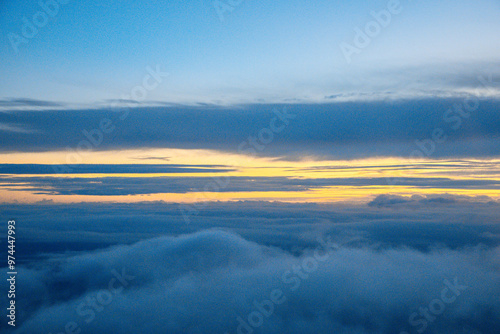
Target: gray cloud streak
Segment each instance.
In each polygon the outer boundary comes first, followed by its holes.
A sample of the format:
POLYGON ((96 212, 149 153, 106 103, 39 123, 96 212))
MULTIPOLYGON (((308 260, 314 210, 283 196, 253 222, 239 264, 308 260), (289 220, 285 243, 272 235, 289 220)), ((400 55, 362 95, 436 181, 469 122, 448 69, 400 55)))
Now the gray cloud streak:
MULTIPOLYGON (((256 153, 260 155, 284 157, 290 159, 306 155, 334 158, 354 158, 376 156, 397 156, 408 157, 416 147, 416 141, 431 138, 434 129, 441 128, 447 140, 437 145, 431 157, 495 157, 500 154, 498 141, 500 125, 500 117, 496 111, 500 106, 498 101, 483 99, 478 107, 467 119, 461 118, 453 108, 454 104, 461 104, 464 100, 454 99, 430 99, 383 102, 358 102, 323 104, 288 105, 287 110, 297 116, 293 123, 273 141, 273 145, 262 150, 256 148, 256 153)), ((121 125, 103 140, 98 150, 153 147, 212 149, 235 152, 241 142, 248 140, 248 136, 267 126, 273 115, 272 111, 275 105, 249 105, 231 108, 213 107, 182 107, 132 108, 125 122, 119 120, 120 113, 104 109, 98 110, 60 111, 23 111, 0 114, 0 122, 15 123, 41 131, 43 134, 21 134, 14 138, 0 132, 0 139, 3 143, 2 151, 49 151, 73 147, 86 138, 85 134, 98 127, 101 120, 106 119, 121 125)))

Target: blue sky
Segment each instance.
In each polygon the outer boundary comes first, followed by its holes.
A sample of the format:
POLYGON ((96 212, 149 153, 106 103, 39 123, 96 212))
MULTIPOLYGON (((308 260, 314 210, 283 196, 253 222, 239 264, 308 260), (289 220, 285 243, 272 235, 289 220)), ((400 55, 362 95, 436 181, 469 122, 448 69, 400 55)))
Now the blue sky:
POLYGON ((142 81, 148 66, 158 66, 170 75, 158 88, 148 94, 147 100, 188 103, 193 102, 231 103, 238 102, 276 102, 293 99, 316 101, 335 93, 394 91, 400 94, 409 86, 428 91, 439 90, 452 91, 458 87, 447 82, 427 80, 436 76, 474 77, 479 70, 498 71, 500 44, 498 15, 500 8, 498 1, 400 1, 400 13, 392 15, 391 22, 376 35, 368 46, 352 57, 352 62, 348 65, 339 46, 343 42, 352 44, 356 27, 363 29, 373 18, 369 12, 387 9, 389 1, 317 1, 313 3, 301 1, 243 1, 232 10, 224 13, 224 21, 220 20, 213 1, 167 1, 163 2, 95 1, 72 1, 59 6, 58 13, 40 28, 36 36, 17 46, 18 52, 14 51, 8 34, 22 36, 23 16, 33 23, 33 16, 42 9, 36 1, 3 1, 0 5, 0 25, 1 33, 0 98, 27 98, 72 103, 91 104, 121 97, 142 81), (401 77, 403 69, 409 74, 401 77))

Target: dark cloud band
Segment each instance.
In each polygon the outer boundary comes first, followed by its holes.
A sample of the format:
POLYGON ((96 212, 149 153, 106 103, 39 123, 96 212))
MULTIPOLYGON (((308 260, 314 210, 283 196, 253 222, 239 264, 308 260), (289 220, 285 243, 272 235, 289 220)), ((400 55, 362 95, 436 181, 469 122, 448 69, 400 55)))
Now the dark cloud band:
MULTIPOLYGON (((474 99, 476 100, 450 99, 408 100, 402 101, 291 105, 286 107, 287 112, 294 116, 270 145, 254 145, 252 152, 256 154, 289 158, 313 155, 330 158, 355 158, 376 156, 427 157, 497 157, 500 153, 499 137, 500 121, 498 100, 474 99)), ((250 105, 233 108, 211 107, 184 107, 132 108, 125 111, 104 109, 96 110, 23 111, 0 114, 0 122, 37 130, 32 133, 18 133, 14 136, 8 132, 0 131, 1 151, 43 151, 73 149, 97 150, 156 147, 171 148, 213 149, 236 152, 242 142, 252 142, 249 138, 269 126, 270 121, 276 117, 273 111, 276 107, 281 110, 281 106, 271 105, 250 105)))

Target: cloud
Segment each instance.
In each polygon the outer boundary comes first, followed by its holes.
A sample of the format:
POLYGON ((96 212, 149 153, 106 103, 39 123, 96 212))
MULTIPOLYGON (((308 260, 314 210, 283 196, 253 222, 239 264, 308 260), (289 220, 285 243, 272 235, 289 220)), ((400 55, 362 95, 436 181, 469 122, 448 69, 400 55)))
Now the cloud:
POLYGON ((210 149, 293 159, 306 156, 339 159, 349 159, 380 156, 397 156, 408 158, 418 149, 424 157, 436 158, 447 157, 495 157, 499 155, 499 142, 500 116, 496 111, 500 106, 498 100, 489 99, 473 100, 443 98, 373 102, 353 102, 322 104, 295 104, 286 106, 287 114, 296 116, 283 123, 278 119, 273 122, 275 128, 281 130, 273 134, 272 141, 265 145, 259 144, 259 135, 267 142, 265 134, 275 116, 274 108, 282 112, 284 105, 250 105, 227 108, 219 107, 191 107, 185 106, 138 108, 119 110, 104 109, 71 111, 65 110, 12 112, 8 114, 0 114, 0 122, 13 123, 40 130, 44 135, 19 135, 14 138, 0 132, 3 151, 45 151, 75 148, 83 141, 89 140, 85 134, 98 127, 103 120, 109 120, 114 130, 105 134, 95 150, 156 147, 169 148, 210 149), (250 136, 257 139, 257 145, 248 144, 250 136), (471 111, 467 111, 464 106, 466 100, 471 111))
POLYGON ((499 202, 487 196, 482 195, 473 197, 462 195, 443 194, 435 195, 412 195, 411 197, 398 195, 388 195, 384 194, 376 197, 375 199, 368 203, 368 206, 375 207, 384 208, 408 206, 409 207, 447 206, 452 205, 454 206, 475 203, 483 203, 494 206, 500 206, 499 202))
POLYGON ((0 107, 6 108, 13 107, 60 107, 64 105, 58 102, 40 100, 27 98, 11 98, 9 99, 1 99, 0 102, 0 107))
MULTIPOLYGON (((56 174, 58 170, 64 171, 68 170, 71 174, 90 173, 118 174, 112 177, 83 177, 63 178, 55 176, 0 176, 0 185, 12 191, 31 191, 43 194, 62 195, 95 195, 99 196, 198 192, 213 193, 213 197, 222 192, 265 192, 284 191, 298 192, 335 186, 350 186, 357 187, 380 186, 389 186, 392 179, 384 178, 330 178, 302 179, 283 177, 233 177, 229 178, 223 174, 234 169, 224 169, 209 165, 203 166, 147 165, 70 165, 64 166, 52 165, 0 165, 0 173, 10 173, 14 175, 33 174, 37 171, 41 174, 56 174), (220 183, 226 186, 218 186, 212 177, 173 177, 167 176, 145 177, 122 176, 118 173, 189 173, 206 172, 221 173, 220 183), (202 186, 215 183, 216 187, 208 187, 206 191, 202 186)), ((399 177, 396 185, 418 188, 451 189, 500 189, 500 181, 484 179, 480 180, 474 179, 455 180, 447 178, 412 178, 399 177)))
POLYGON ((3 132, 13 133, 18 134, 32 134, 38 132, 38 131, 26 128, 23 126, 14 125, 10 124, 5 124, 0 123, 0 133, 3 132))
POLYGON ((0 164, 0 174, 45 174, 57 174, 61 173, 70 174, 112 174, 135 173, 201 173, 206 172, 215 173, 233 171, 233 169, 223 169, 224 165, 194 165, 176 164, 72 164, 58 165, 36 164, 0 164))
MULTIPOLYGON (((440 297, 447 283, 466 286, 434 321, 427 321, 428 333, 460 332, 469 333, 476 331, 491 334, 500 323, 498 248, 487 249, 475 248, 457 250, 441 249, 426 253, 405 249, 390 249, 379 251, 366 247, 332 246, 307 249, 298 257, 284 250, 259 244, 222 230, 210 230, 177 237, 162 237, 83 254, 53 257, 30 267, 19 268, 17 304, 24 311, 19 317, 15 333, 33 334, 64 331, 66 325, 73 321, 83 332, 98 333, 238 333, 239 317, 248 323, 262 323, 252 328, 258 333, 397 333, 403 329, 412 333, 419 328, 408 323, 410 315, 440 297), (281 291, 280 303, 274 305, 271 312, 268 301, 275 290, 281 291), (256 312, 264 302, 269 314, 260 320, 256 312), (120 285, 118 277, 125 278, 126 284, 120 285)), ((2 281, 2 289, 7 289, 6 283, 2 281)))
POLYGON ((155 160, 170 161, 171 158, 170 157, 156 156, 142 156, 140 157, 134 157, 131 159, 142 160, 155 160))
POLYGON ((179 204, 160 201, 139 203, 91 203, 31 205, 17 204, 0 204, 0 210, 6 217, 18 219, 23 225, 23 244, 31 251, 18 253, 20 262, 38 258, 50 252, 75 251, 100 248, 123 243, 130 243, 166 234, 173 235, 188 234, 211 228, 222 228, 231 230, 248 240, 269 246, 278 247, 299 255, 303 249, 315 247, 317 234, 326 234, 334 238, 345 236, 361 238, 358 244, 376 247, 406 247, 427 251, 438 245, 452 249, 481 246, 493 247, 500 246, 498 240, 487 237, 489 233, 500 234, 500 206, 487 200, 479 201, 472 200, 459 200, 454 204, 431 204, 421 203, 384 207, 350 204, 339 205, 308 203, 288 203, 257 201, 220 202, 198 203, 189 207, 194 210, 186 213, 179 204), (138 230, 135 221, 143 221, 147 212, 147 219, 138 230), (71 224, 68 224, 67 217, 71 217, 71 224), (186 214, 190 222, 186 224, 186 214))

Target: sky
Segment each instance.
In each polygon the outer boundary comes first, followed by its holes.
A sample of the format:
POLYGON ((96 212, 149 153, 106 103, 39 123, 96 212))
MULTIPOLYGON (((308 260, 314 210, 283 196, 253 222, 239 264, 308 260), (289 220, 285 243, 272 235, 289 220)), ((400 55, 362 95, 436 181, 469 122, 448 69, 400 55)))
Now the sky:
POLYGON ((0 309, 15 302, 17 310, 1 315, 0 333, 39 334, 81 333, 268 334, 292 333, 407 334, 490 334, 500 329, 500 20, 500 2, 492 0, 277 1, 214 0, 172 1, 83 1, 70 0, 4 1, 0 5, 0 258, 15 257, 15 268, 0 261, 0 272, 15 272, 16 297, 7 294, 13 283, 0 279, 0 309), (14 235, 16 252, 6 247, 14 235))
MULTIPOLYGON (((403 96, 453 94, 477 88, 476 76, 497 73, 500 43, 497 1, 397 1, 393 4, 389 1, 316 1, 314 5, 301 1, 232 1, 238 5, 228 7, 228 2, 207 1, 172 1, 139 3, 126 1, 70 1, 48 10, 54 15, 35 15, 43 9, 36 1, 2 1, 0 7, 2 39, 0 76, 5 79, 0 83, 0 98, 9 99, 25 98, 70 104, 74 107, 88 106, 124 98, 147 74, 147 67, 158 68, 167 75, 159 86, 147 94, 145 101, 191 104, 200 102, 222 104, 296 101, 317 102, 336 94, 366 94, 403 96), (342 42, 356 48, 356 28, 365 31, 377 14, 390 9, 394 12, 369 38, 369 43, 347 58, 343 55, 342 42), (23 34, 24 18, 32 25, 34 16, 40 26, 34 35, 25 27, 26 38, 23 34)), ((498 96, 497 86, 493 91, 482 93, 498 96)))
POLYGON ((151 3, 87 1, 2 2, 0 26, 5 47, 1 49, 0 118, 0 169, 4 171, 0 193, 2 201, 10 203, 32 203, 50 201, 57 203, 160 201, 191 204, 199 201, 276 200, 290 202, 368 202, 385 193, 409 196, 441 193, 499 198, 499 103, 500 89, 498 1, 421 2, 394 1, 318 1, 313 5, 299 1, 247 2, 200 1, 151 3))

